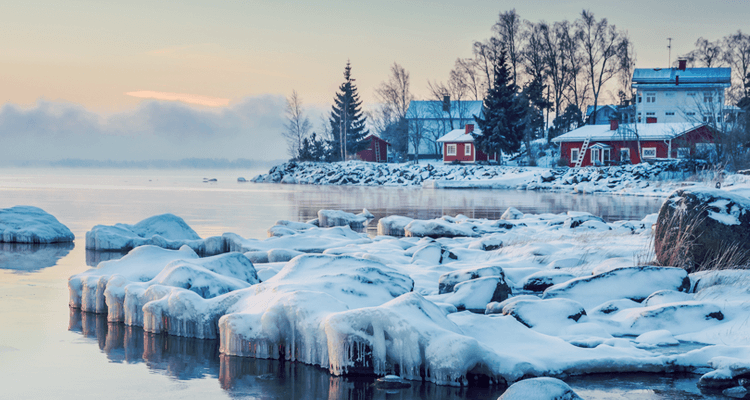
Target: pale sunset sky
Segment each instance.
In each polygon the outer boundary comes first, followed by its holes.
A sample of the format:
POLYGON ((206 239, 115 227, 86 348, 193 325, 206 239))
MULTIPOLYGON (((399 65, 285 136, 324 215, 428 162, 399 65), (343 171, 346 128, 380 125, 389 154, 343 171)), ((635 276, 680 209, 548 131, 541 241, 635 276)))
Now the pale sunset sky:
MULTIPOLYGON (((193 147, 179 147, 176 142, 198 138, 231 142, 235 130, 244 131, 244 137, 277 135, 283 120, 283 100, 294 88, 310 108, 310 116, 317 124, 321 112, 328 109, 341 78, 347 59, 351 60, 353 76, 366 103, 374 102, 374 89, 385 79, 394 60, 411 72, 412 90, 419 99, 427 96, 426 81, 444 81, 457 57, 470 57, 473 41, 488 38, 499 12, 515 8, 521 17, 533 22, 575 20, 584 7, 629 33, 637 53, 637 67, 667 67, 667 37, 673 37, 672 59, 691 50, 698 36, 714 40, 739 30, 750 31, 750 1, 545 1, 541 0, 505 1, 159 1, 5 0, 0 8, 0 103, 0 137, 31 135, 18 145, 24 158, 55 158, 42 144, 36 153, 25 148, 44 141, 47 128, 66 135, 113 136, 154 135, 158 144, 177 147, 165 153, 133 148, 120 151, 122 158, 175 158, 200 156, 193 147), (26 134, 23 128, 32 124, 32 133, 26 134)), ((205 157, 285 158, 283 149, 259 153, 204 149, 205 157)), ((56 158, 111 158, 103 148, 88 153, 71 147, 70 152, 56 158)), ((279 147, 276 138, 260 145, 279 147)))

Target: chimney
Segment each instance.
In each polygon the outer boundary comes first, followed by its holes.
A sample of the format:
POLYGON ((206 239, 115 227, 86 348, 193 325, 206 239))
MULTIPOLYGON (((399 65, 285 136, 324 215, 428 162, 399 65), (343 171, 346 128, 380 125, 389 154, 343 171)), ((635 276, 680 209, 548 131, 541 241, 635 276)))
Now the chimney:
POLYGON ((616 119, 611 119, 610 122, 610 130, 613 131, 617 130, 619 127, 619 121, 616 119))
POLYGON ((678 62, 678 69, 684 71, 686 70, 686 66, 687 60, 683 59, 679 59, 678 62))
POLYGON ((466 124, 465 127, 465 134, 469 134, 469 133, 473 132, 474 128, 474 124, 466 124))

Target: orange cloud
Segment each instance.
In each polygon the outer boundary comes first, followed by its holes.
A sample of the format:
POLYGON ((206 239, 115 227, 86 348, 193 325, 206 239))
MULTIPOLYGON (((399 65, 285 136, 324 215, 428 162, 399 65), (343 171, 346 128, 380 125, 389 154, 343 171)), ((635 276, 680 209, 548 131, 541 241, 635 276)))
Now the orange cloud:
POLYGON ((125 94, 132 97, 152 99, 172 101, 177 101, 211 107, 224 107, 229 105, 230 99, 191 94, 163 92, 149 91, 137 91, 133 92, 126 92, 125 94))

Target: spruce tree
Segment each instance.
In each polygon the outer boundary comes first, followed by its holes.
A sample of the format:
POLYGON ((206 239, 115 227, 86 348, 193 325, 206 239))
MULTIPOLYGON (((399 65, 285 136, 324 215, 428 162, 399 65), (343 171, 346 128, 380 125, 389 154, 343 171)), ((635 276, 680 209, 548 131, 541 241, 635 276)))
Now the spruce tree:
POLYGON ((506 56, 504 50, 494 68, 494 84, 488 91, 484 100, 482 109, 483 117, 474 116, 482 135, 475 135, 475 143, 478 148, 488 155, 497 152, 513 153, 518 151, 523 140, 525 127, 524 123, 525 111, 521 102, 517 98, 517 88, 513 83, 505 60, 506 56))
POLYGON ((339 90, 335 96, 330 119, 332 138, 329 147, 332 154, 330 158, 334 160, 341 160, 348 156, 349 157, 364 149, 368 144, 362 141, 369 133, 365 126, 366 118, 361 110, 362 102, 359 97, 356 86, 351 76, 351 67, 348 60, 344 73, 344 83, 340 85, 339 90))

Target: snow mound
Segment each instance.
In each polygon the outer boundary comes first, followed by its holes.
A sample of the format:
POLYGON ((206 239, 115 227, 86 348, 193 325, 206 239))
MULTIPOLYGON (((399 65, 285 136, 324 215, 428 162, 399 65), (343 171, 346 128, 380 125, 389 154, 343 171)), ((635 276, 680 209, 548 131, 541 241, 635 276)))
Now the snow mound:
POLYGON ((15 206, 10 208, 0 209, 0 242, 11 243, 29 243, 40 244, 64 242, 72 242, 74 239, 74 235, 66 226, 62 224, 53 216, 39 208, 31 206, 15 206))
POLYGON ((415 219, 407 217, 399 216, 390 216, 382 218, 378 221, 377 231, 378 229, 378 235, 401 236, 405 236, 404 228, 415 219))
POLYGON ((213 237, 204 240, 191 228, 187 224, 183 219, 172 214, 163 214, 150 217, 132 225, 118 223, 112 226, 96 225, 86 235, 86 248, 91 250, 104 251, 126 251, 144 245, 151 245, 174 250, 186 245, 201 254, 210 255, 224 252, 223 240, 219 237, 213 237))

